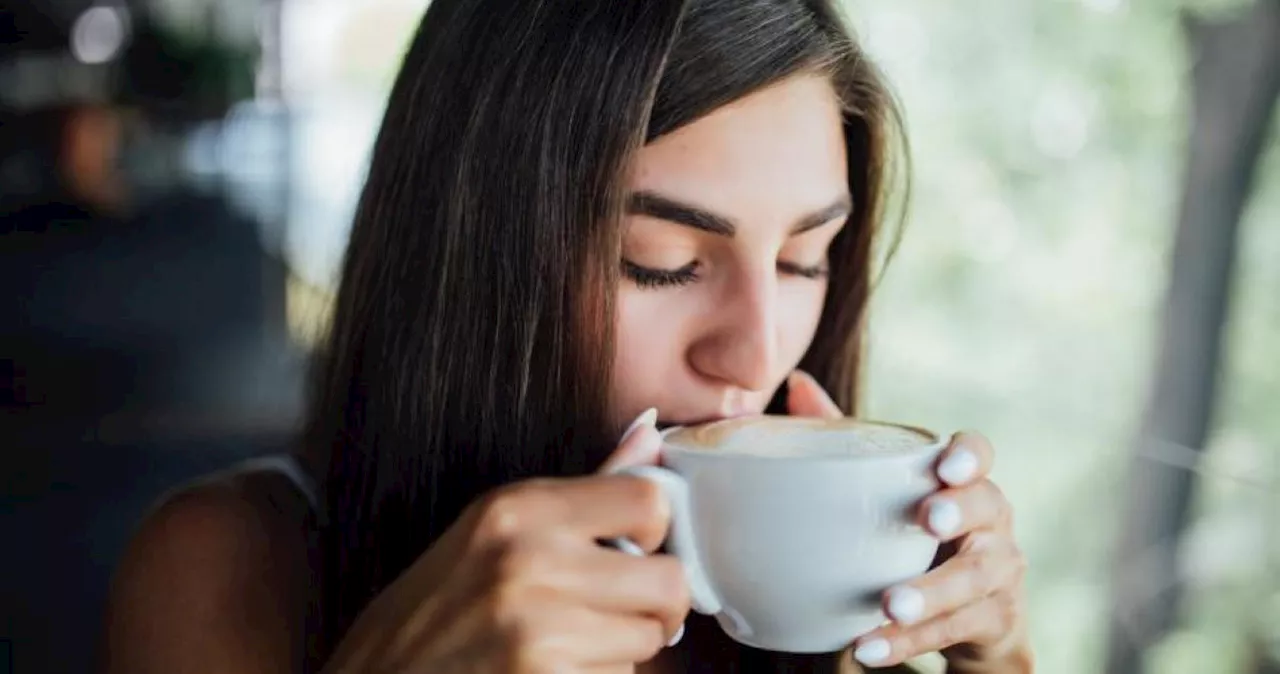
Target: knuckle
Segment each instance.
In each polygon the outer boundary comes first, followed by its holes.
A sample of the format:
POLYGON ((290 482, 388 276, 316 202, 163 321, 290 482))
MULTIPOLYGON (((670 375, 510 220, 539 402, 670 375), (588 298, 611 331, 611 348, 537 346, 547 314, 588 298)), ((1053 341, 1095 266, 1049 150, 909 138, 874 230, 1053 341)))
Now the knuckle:
POLYGON ((653 481, 642 479, 632 479, 634 506, 646 521, 657 526, 664 525, 669 513, 665 495, 661 487, 653 481))
POLYGON ((525 482, 500 488, 492 492, 481 501, 474 535, 480 542, 487 543, 507 541, 514 538, 529 525, 531 517, 537 512, 543 509, 543 504, 548 498, 546 485, 540 480, 530 480, 525 482))
POLYGON ((691 598, 683 566, 677 558, 667 555, 659 555, 651 559, 655 567, 655 591, 665 604, 671 607, 673 613, 683 615, 689 611, 691 598))
POLYGON ((482 505, 475 531, 476 538, 483 542, 496 542, 510 540, 521 529, 522 492, 518 489, 502 489, 487 497, 482 505))
POLYGON ((647 549, 656 548, 666 536, 670 515, 666 496, 660 485, 646 479, 634 478, 629 480, 625 507, 629 508, 634 515, 635 521, 639 526, 636 532, 639 538, 637 542, 647 549))

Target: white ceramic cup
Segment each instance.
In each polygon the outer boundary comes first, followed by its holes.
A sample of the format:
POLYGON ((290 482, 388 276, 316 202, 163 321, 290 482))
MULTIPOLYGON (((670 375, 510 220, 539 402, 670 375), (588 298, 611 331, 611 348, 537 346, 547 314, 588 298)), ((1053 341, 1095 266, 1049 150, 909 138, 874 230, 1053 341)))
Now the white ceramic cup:
POLYGON ((663 467, 629 467, 618 472, 648 479, 661 486, 671 504, 672 522, 665 547, 684 564, 694 611, 715 616, 726 633, 738 642, 766 650, 795 653, 834 653, 885 621, 880 597, 887 588, 927 572, 939 542, 913 521, 918 503, 940 486, 933 469, 946 441, 933 432, 903 426, 844 420, 821 422, 785 417, 761 417, 769 429, 757 441, 771 443, 768 452, 729 451, 687 446, 673 440, 672 429, 664 432, 663 467), (918 445, 890 451, 848 451, 849 444, 859 442, 852 429, 869 425, 921 433, 918 445))

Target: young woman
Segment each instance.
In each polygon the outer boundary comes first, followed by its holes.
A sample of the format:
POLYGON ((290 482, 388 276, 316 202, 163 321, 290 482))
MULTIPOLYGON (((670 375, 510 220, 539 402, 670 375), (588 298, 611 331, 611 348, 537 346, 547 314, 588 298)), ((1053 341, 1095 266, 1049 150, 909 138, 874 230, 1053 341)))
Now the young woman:
POLYGON ((298 460, 277 470, 248 469, 212 479, 168 499, 141 529, 117 577, 104 654, 108 672, 631 672, 833 671, 839 667, 891 667, 921 653, 942 651, 954 672, 1026 672, 1032 667, 1022 619, 1022 558, 1011 536, 1009 505, 986 477, 993 451, 978 434, 958 434, 937 468, 945 487, 921 505, 920 518, 946 545, 933 571, 885 594, 891 623, 851 644, 846 656, 800 657, 760 652, 731 642, 706 618, 691 614, 680 568, 669 556, 632 557, 597 543, 623 534, 656 550, 669 517, 659 493, 644 481, 602 474, 609 466, 657 461, 657 425, 764 412, 836 416, 856 412, 862 336, 894 140, 889 95, 830 4, 821 0, 647 0, 643 2, 434 0, 393 89, 350 241, 329 342, 318 364, 313 403, 298 460))

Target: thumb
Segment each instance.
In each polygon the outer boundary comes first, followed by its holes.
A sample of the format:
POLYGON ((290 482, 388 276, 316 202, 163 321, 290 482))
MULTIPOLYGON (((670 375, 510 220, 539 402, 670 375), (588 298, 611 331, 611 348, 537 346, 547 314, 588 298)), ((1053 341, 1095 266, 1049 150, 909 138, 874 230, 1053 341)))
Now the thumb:
POLYGON ((791 416, 822 418, 837 418, 844 417, 843 413, 821 386, 811 375, 800 370, 796 370, 788 377, 787 410, 791 416))
POLYGON ((656 408, 649 408, 634 421, 624 433, 617 447, 600 469, 600 473, 608 474, 632 466, 656 464, 659 460, 662 438, 656 428, 657 414, 656 408))

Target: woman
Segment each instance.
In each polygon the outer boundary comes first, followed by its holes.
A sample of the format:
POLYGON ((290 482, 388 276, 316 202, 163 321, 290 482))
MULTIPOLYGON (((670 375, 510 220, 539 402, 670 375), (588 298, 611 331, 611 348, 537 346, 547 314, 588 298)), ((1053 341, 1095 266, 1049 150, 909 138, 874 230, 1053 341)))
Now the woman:
MULTIPOLYGON (((760 412, 837 415, 855 410, 861 339, 891 145, 891 110, 884 87, 829 5, 819 0, 648 0, 644 2, 435 0, 428 11, 394 86, 351 237, 328 346, 320 362, 296 488, 282 471, 248 470, 214 479, 168 500, 141 530, 118 575, 107 634, 106 665, 110 672, 232 671, 421 672, 834 670, 849 658, 782 656, 737 646, 704 617, 690 615, 680 568, 665 554, 636 559, 596 543, 623 534, 653 550, 659 546, 669 517, 657 492, 641 480, 601 474, 616 465, 657 461, 656 426, 760 412)), ((923 652, 943 651, 955 672, 1030 672, 1021 614, 1021 557, 1010 535, 1008 503, 985 477, 993 455, 980 435, 959 435, 939 466, 947 486, 921 505, 921 519, 947 544, 935 570, 885 596, 894 622, 850 645, 862 664, 889 667, 923 652)))

